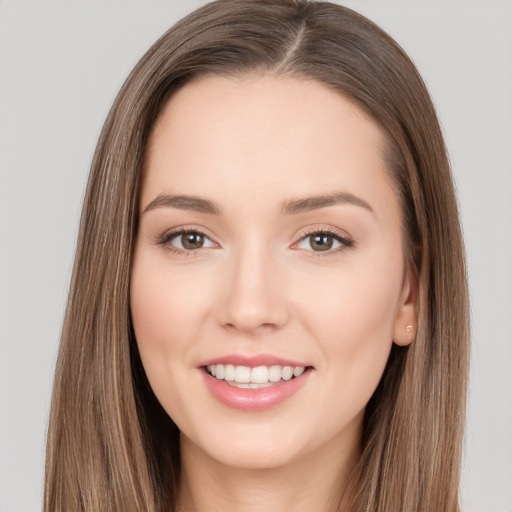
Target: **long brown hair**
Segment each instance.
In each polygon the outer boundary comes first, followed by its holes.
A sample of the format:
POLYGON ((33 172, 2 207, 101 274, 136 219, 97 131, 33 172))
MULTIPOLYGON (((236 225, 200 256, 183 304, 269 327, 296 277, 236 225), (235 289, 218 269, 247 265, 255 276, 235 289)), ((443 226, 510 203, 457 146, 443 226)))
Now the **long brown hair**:
POLYGON ((218 0, 201 7, 177 23, 150 48, 126 80, 106 120, 94 157, 82 212, 77 249, 55 377, 48 435, 44 504, 44 511, 174 511, 180 478, 179 431, 153 395, 141 365, 130 319, 129 289, 132 254, 138 226, 138 197, 146 143, 157 116, 172 93, 199 75, 212 74, 235 76, 261 72, 315 80, 351 99, 378 123, 388 139, 385 157, 402 206, 407 260, 416 267, 419 282, 418 329, 415 341, 408 347, 393 346, 382 380, 366 408, 363 428, 361 457, 351 472, 352 509, 359 512, 458 512, 458 492, 465 407, 469 349, 468 304, 464 253, 455 195, 443 138, 429 94, 414 65, 393 39, 366 18, 340 5, 302 0, 218 0))

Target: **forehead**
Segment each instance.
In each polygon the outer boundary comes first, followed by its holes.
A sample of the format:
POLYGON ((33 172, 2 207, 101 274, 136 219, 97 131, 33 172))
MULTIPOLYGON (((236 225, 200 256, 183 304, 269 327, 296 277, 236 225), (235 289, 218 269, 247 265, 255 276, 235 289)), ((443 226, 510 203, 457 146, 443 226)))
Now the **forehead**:
POLYGON ((164 107, 154 127, 147 150, 145 179, 141 207, 162 191, 216 196, 224 202, 243 203, 249 199, 260 204, 276 204, 284 198, 343 189, 357 195, 372 193, 367 188, 376 189, 375 201, 394 200, 383 157, 384 138, 378 126, 350 100, 315 81, 287 77, 249 76, 235 79, 208 75, 193 81, 176 92, 164 107))

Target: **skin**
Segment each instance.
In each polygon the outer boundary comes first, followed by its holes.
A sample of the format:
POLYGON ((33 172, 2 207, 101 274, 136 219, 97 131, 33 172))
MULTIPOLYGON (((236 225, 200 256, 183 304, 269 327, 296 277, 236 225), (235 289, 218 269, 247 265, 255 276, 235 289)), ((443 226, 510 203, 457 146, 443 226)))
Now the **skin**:
POLYGON ((315 81, 260 75, 234 79, 209 76, 188 84, 173 96, 159 116, 150 140, 140 204, 141 216, 131 280, 131 304, 134 328, 145 372, 159 401, 180 429, 184 480, 180 503, 180 510, 293 511, 331 511, 340 508, 340 490, 349 464, 358 453, 364 408, 380 380, 393 342, 402 345, 411 343, 415 334, 405 327, 416 324, 416 284, 404 265, 400 207, 382 156, 384 138, 377 125, 348 100, 315 81), (303 362, 313 367, 306 384, 284 402, 267 410, 254 412, 238 411, 220 403, 205 386, 200 362, 229 354, 255 355, 264 353, 303 362), (352 194, 370 207, 347 202, 290 215, 281 215, 281 202, 335 191, 352 194), (220 203, 221 216, 162 205, 144 211, 161 194, 195 195, 220 203), (204 245, 179 254, 171 250, 182 248, 183 237, 164 238, 172 228, 187 227, 205 233, 204 245), (349 247, 330 237, 333 247, 323 252, 311 243, 318 229, 328 229, 351 241, 349 247))

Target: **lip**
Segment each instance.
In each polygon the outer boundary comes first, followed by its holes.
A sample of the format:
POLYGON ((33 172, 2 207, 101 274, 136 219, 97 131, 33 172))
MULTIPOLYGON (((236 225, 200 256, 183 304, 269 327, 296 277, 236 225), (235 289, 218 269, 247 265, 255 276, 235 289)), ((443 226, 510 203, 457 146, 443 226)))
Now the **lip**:
POLYGON ((310 364, 283 358, 268 354, 262 354, 251 356, 236 354, 228 355, 210 359, 199 364, 198 367, 203 367, 218 364, 231 364, 235 366, 246 366, 250 367, 279 365, 284 366, 300 367, 301 366, 306 367, 311 366, 310 364))
POLYGON ((307 383, 312 372, 312 366, 303 363, 264 354, 256 356, 247 356, 233 355, 216 358, 205 361, 199 368, 206 387, 219 402, 233 409, 248 412, 264 411, 279 405, 297 392, 307 383), (270 386, 261 388, 238 388, 212 376, 206 371, 205 367, 213 364, 230 364, 249 367, 278 365, 285 366, 303 366, 307 369, 299 376, 287 381, 280 381, 270 386))

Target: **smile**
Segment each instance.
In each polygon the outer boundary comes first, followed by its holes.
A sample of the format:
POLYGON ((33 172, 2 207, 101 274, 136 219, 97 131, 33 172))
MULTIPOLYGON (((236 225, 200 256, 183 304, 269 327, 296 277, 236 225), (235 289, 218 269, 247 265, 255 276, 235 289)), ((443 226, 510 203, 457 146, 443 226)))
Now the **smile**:
POLYGON ((276 365, 268 366, 258 366, 253 368, 246 366, 237 366, 230 364, 207 365, 206 371, 218 380, 223 380, 235 387, 242 389, 258 389, 271 386, 276 383, 282 381, 288 381, 300 376, 305 370, 305 366, 295 366, 297 367, 276 365))
POLYGON ((243 361, 246 364, 240 364, 242 361, 218 362, 218 360, 203 365, 200 367, 204 382, 211 393, 220 403, 231 408, 246 412, 263 411, 274 407, 285 401, 300 390, 308 381, 313 370, 312 366, 304 366, 295 363, 275 360, 271 361, 243 361))

